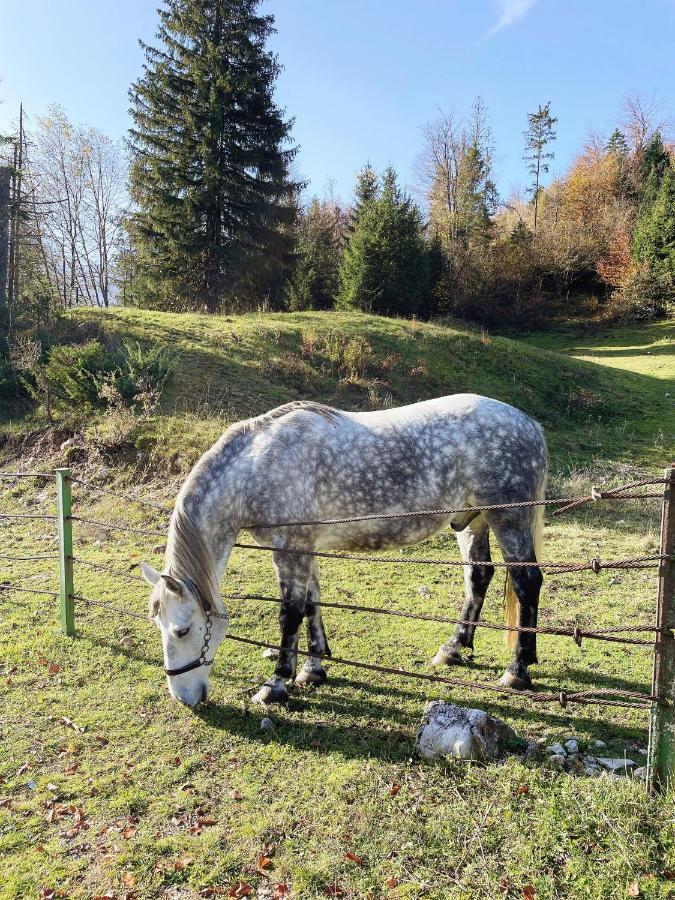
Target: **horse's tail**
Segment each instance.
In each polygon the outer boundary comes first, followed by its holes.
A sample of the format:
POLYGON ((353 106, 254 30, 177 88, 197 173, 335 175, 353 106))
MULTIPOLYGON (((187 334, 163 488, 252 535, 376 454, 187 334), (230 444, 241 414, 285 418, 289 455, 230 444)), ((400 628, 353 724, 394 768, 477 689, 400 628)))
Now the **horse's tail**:
MULTIPOLYGON (((504 593, 505 624, 511 628, 517 628, 519 624, 519 604, 509 569, 507 571, 504 593)), ((542 560, 544 519, 545 507, 541 505, 534 508, 534 512, 532 524, 532 536, 535 552, 535 557, 538 562, 542 560)), ((507 647, 512 648, 517 644, 518 631, 504 631, 504 642, 507 647)), ((545 499, 546 481, 544 477, 536 499, 541 500, 545 499)))

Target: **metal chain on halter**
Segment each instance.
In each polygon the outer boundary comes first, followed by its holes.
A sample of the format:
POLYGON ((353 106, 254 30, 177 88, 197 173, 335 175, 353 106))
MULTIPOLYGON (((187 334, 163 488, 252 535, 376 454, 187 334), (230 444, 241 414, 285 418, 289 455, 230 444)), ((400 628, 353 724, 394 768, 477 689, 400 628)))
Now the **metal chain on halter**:
POLYGON ((215 659, 209 660, 206 657, 210 644, 213 619, 211 610, 205 611, 205 618, 206 622, 204 639, 199 658, 202 665, 208 666, 213 665, 215 659))

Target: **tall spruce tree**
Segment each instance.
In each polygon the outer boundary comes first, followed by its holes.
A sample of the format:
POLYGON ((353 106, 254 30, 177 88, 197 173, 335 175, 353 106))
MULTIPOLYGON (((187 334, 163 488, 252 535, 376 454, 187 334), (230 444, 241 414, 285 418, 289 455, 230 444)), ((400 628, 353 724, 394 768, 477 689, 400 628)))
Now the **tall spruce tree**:
MULTIPOLYGON (((661 177, 659 185, 654 194, 653 202, 644 208, 636 227, 633 242, 633 248, 636 258, 656 274, 675 280, 675 168, 670 164, 661 177)), ((649 178, 655 181, 655 175, 653 171, 649 178)))
POLYGON ((541 176, 549 171, 549 162, 554 156, 553 151, 545 149, 557 138, 554 127, 558 119, 550 115, 550 101, 543 106, 540 105, 535 113, 528 114, 528 129, 523 133, 525 138, 525 152, 524 159, 528 165, 528 170, 534 179, 529 190, 533 198, 534 214, 533 233, 537 232, 539 198, 541 176))
POLYGON ((365 311, 387 315, 413 315, 419 312, 426 300, 429 279, 428 256, 423 238, 420 212, 410 197, 399 189, 395 171, 389 166, 382 179, 382 187, 375 198, 362 205, 344 255, 340 272, 341 290, 338 305, 343 308, 357 308, 365 311))
POLYGON ((273 29, 273 16, 257 14, 259 0, 163 0, 156 48, 141 42, 146 58, 143 74, 130 90, 131 110, 134 126, 129 132, 132 155, 130 187, 137 209, 131 220, 131 235, 137 251, 141 293, 149 304, 177 308, 205 308, 215 312, 236 289, 248 263, 262 253, 282 256, 288 252, 295 206, 293 196, 301 186, 289 177, 289 166, 297 150, 289 145, 291 124, 274 102, 273 89, 280 69, 276 56, 265 48, 273 29))

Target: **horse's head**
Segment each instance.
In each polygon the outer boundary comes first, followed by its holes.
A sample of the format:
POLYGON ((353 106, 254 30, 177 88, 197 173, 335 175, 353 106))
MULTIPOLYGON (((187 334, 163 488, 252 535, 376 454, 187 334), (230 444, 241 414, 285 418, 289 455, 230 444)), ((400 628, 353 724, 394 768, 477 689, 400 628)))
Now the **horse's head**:
POLYGON ((201 593, 198 586, 189 579, 178 579, 169 574, 162 574, 146 563, 141 563, 142 574, 153 588, 150 599, 150 617, 161 631, 165 669, 170 695, 182 703, 193 706, 207 699, 210 667, 213 661, 216 651, 226 634, 228 623, 228 618, 213 608, 210 600, 201 593))

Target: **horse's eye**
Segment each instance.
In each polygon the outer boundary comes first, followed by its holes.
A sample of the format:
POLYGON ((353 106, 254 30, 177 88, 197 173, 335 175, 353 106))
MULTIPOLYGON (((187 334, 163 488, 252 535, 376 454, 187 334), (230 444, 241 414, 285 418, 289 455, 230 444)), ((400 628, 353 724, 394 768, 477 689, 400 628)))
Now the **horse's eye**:
POLYGON ((188 627, 183 629, 175 631, 177 637, 180 638, 186 637, 190 629, 188 625, 188 627))

